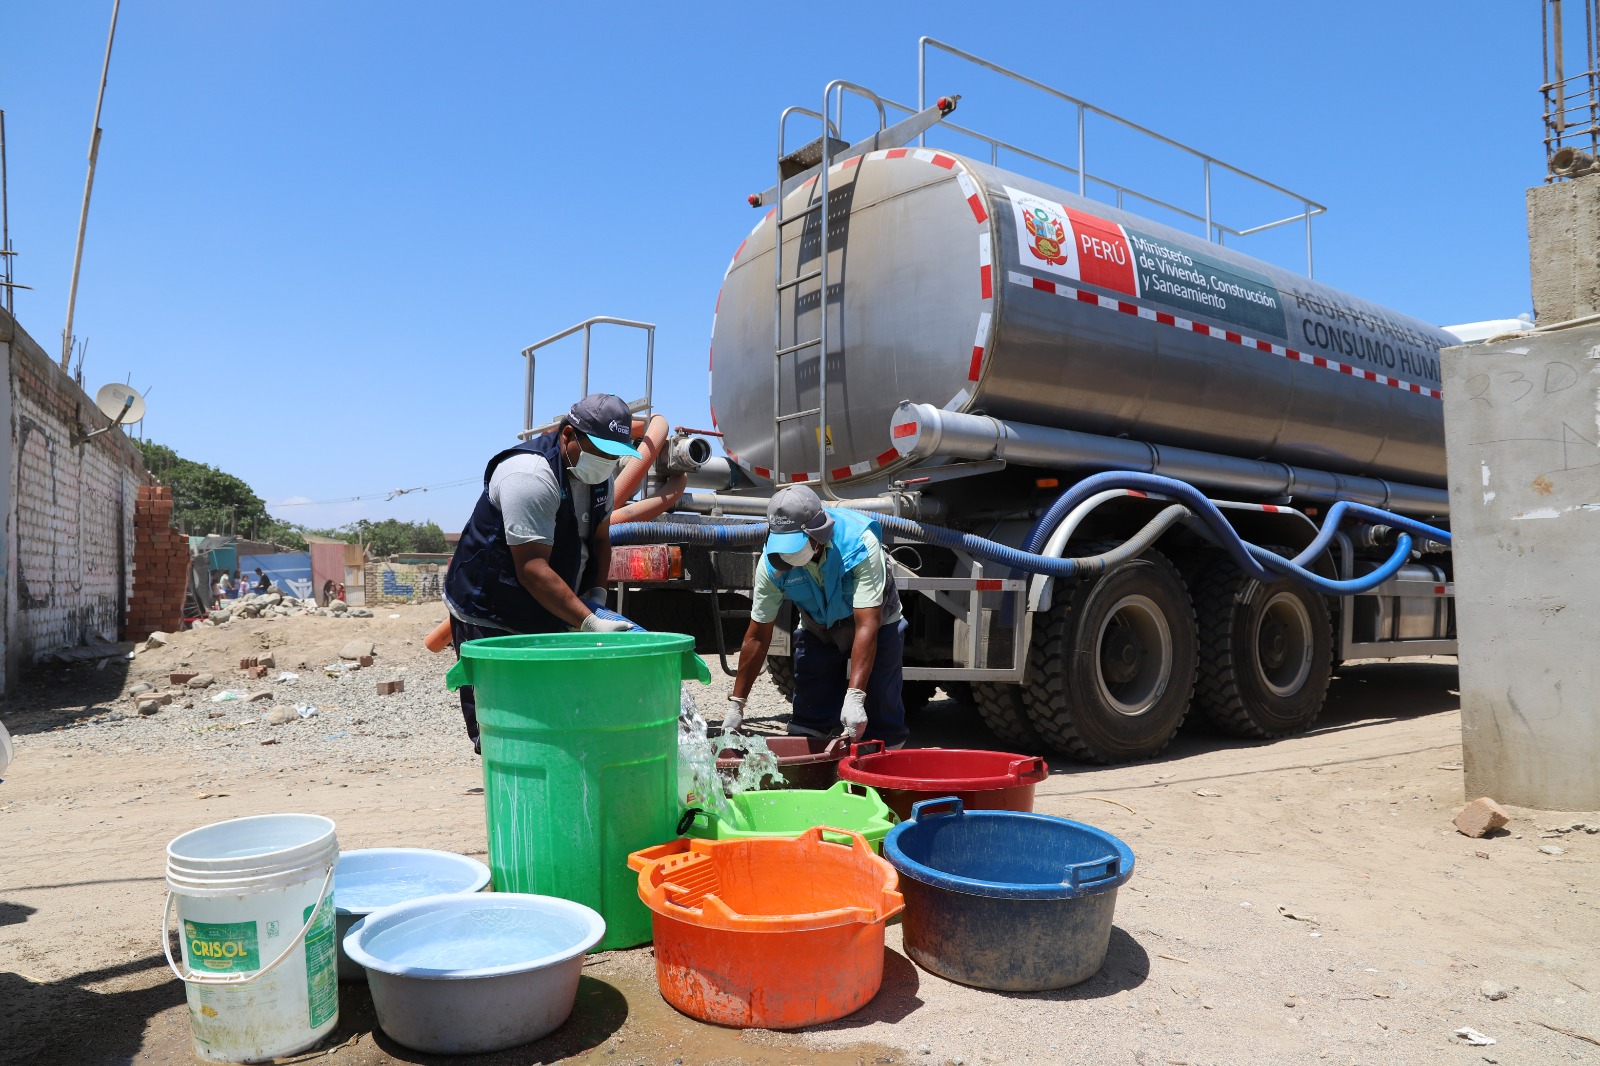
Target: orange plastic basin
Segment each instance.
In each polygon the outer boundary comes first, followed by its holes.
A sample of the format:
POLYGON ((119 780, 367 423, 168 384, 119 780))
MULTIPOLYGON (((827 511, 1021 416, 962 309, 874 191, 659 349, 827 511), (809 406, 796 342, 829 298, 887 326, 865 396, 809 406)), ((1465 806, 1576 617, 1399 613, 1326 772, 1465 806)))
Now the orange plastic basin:
POLYGON ((681 1012, 706 1022, 738 1028, 791 1029, 841 1018, 861 1008, 876 995, 882 980, 885 923, 904 907, 895 870, 857 833, 828 829, 851 838, 848 843, 830 843, 818 826, 793 839, 679 840, 631 854, 628 865, 639 872, 639 896, 651 911, 658 984, 665 1000, 681 1012))

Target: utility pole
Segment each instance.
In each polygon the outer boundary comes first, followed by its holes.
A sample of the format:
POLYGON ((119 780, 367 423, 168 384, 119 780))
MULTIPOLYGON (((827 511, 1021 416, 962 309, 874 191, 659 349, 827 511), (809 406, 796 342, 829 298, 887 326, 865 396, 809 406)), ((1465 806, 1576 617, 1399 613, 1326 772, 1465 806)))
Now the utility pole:
POLYGON ((61 367, 64 372, 69 372, 74 339, 72 331, 76 297, 87 221, 101 133, 100 118, 107 81, 120 0, 113 0, 113 9, 95 114, 88 160, 88 169, 77 237, 62 346, 61 367))
POLYGON ((14 257, 9 238, 9 221, 5 140, 5 112, 0 108, 0 279, 4 288, 3 297, 7 312, 14 317, 14 306, 12 261, 14 257))

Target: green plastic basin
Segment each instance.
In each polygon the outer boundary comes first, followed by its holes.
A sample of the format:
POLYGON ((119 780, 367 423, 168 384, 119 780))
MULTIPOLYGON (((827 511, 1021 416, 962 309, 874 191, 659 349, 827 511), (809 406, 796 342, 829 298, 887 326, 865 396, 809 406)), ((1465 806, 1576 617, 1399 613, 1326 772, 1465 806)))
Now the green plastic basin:
MULTIPOLYGON (((841 780, 828 789, 819 791, 797 790, 745 792, 729 797, 734 813, 730 820, 705 810, 697 810, 683 833, 692 838, 721 840, 759 837, 796 837, 817 825, 860 833, 876 849, 881 850, 882 840, 899 820, 872 787, 841 780)), ((848 837, 839 834, 838 842, 848 842, 848 837)))

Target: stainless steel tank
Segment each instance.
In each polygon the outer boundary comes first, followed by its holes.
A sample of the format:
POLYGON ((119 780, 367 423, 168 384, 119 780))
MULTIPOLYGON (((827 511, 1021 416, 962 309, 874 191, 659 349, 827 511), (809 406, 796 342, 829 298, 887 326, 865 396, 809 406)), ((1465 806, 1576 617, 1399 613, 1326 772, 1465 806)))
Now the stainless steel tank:
MULTIPOLYGON (((828 470, 836 480, 866 480, 904 463, 892 448, 890 422, 897 403, 906 399, 1018 421, 1432 486, 1445 483, 1438 348, 1458 342, 1438 328, 1227 249, 1025 177, 943 152, 898 148, 838 162, 830 174, 828 293, 828 470)), ((712 411, 731 457, 757 477, 772 477, 774 352, 818 335, 819 278, 785 290, 782 337, 774 337, 774 217, 769 213, 740 246, 724 279, 712 332, 712 411)), ((816 407, 819 351, 814 347, 780 357, 783 411, 816 407)), ((819 430, 815 416, 784 423, 781 476, 817 478, 819 430)), ((820 210, 785 227, 783 278, 792 279, 818 268, 820 210)), ((783 212, 796 216, 819 195, 814 181, 789 194, 783 212)))

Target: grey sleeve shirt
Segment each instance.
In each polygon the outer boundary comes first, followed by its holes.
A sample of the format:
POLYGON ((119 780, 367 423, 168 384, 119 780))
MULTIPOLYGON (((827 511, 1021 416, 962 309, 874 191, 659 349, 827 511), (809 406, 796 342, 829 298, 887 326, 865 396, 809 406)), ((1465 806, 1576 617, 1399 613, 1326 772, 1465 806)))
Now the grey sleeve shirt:
MULTIPOLYGON (((511 456, 498 465, 490 479, 489 500, 500 510, 508 544, 553 543, 555 520, 561 501, 558 481, 548 462, 540 455, 522 453, 511 456)), ((579 537, 582 542, 580 553, 580 573, 588 561, 588 540, 592 526, 592 490, 590 486, 569 477, 579 537)))
POLYGON ((555 519, 560 505, 560 490, 555 474, 542 456, 530 454, 517 454, 501 462, 492 475, 489 486, 489 500, 500 510, 508 544, 553 543, 555 519))

